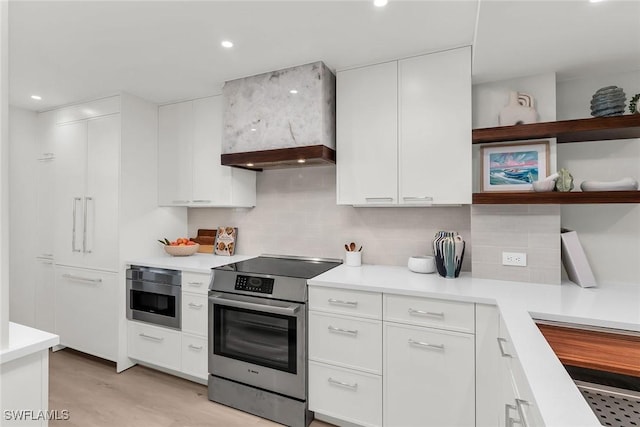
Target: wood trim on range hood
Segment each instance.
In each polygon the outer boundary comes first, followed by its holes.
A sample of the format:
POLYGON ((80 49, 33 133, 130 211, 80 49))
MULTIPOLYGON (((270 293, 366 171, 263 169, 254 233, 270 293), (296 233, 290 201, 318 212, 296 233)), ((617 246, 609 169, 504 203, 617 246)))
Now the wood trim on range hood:
POLYGON ((223 165, 259 171, 266 169, 278 169, 314 165, 335 164, 336 155, 334 150, 324 145, 307 146, 248 152, 221 154, 221 164, 223 165))

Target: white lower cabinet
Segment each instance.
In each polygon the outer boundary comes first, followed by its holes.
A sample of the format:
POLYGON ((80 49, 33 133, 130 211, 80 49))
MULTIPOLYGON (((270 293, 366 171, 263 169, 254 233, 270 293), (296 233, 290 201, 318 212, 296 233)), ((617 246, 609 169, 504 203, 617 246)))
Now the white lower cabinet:
POLYGON ((208 375, 207 354, 207 338, 200 337, 186 334, 182 334, 182 371, 187 374, 203 379, 206 379, 208 375))
POLYGON ((319 413, 342 420, 364 426, 382 426, 382 376, 374 375, 321 363, 309 361, 309 403, 310 409, 319 413))
POLYGON ((158 366, 175 370, 180 370, 181 366, 181 333, 177 331, 136 322, 128 321, 128 347, 129 357, 138 360, 147 362, 158 366))
POLYGON ((198 379, 202 383, 206 382, 208 375, 208 355, 207 351, 208 301, 207 290, 212 275, 208 274, 182 271, 181 284, 181 331, 134 321, 128 321, 128 356, 137 361, 154 365, 172 370, 198 379))
POLYGON ((56 300, 55 319, 55 326, 56 332, 60 337, 60 344, 96 356, 113 361, 117 358, 118 341, 117 292, 118 285, 117 274, 79 268, 56 266, 55 271, 56 300))
POLYGON ((474 335, 420 327, 396 324, 385 322, 384 331, 385 350, 384 383, 384 426, 473 426, 475 422, 475 388, 474 335))

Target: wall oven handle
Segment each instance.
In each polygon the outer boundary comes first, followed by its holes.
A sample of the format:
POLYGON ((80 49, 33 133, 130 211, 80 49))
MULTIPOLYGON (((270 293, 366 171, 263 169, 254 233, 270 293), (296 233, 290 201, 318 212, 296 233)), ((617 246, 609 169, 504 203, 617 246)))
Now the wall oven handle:
POLYGON ((329 304, 338 305, 344 305, 356 307, 358 304, 358 302, 356 301, 348 301, 338 300, 333 298, 329 298, 328 300, 329 304))
POLYGON ((299 310, 300 306, 296 304, 285 307, 276 306, 243 301, 237 300, 214 294, 214 295, 209 296, 209 301, 219 305, 241 308, 273 314, 279 314, 293 316, 299 310))
POLYGON ((329 384, 330 383, 336 385, 353 389, 357 389, 358 385, 357 383, 353 383, 353 384, 340 381, 334 379, 330 377, 328 379, 329 384))

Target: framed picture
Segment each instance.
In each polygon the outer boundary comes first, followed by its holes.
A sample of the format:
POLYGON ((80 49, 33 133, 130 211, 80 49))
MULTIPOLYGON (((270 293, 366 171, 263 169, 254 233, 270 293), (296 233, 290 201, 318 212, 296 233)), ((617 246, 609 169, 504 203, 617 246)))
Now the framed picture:
POLYGON ((549 173, 549 141, 534 141, 536 142, 502 144, 498 145, 489 145, 481 147, 481 175, 482 191, 532 191, 532 182, 546 178, 549 173))

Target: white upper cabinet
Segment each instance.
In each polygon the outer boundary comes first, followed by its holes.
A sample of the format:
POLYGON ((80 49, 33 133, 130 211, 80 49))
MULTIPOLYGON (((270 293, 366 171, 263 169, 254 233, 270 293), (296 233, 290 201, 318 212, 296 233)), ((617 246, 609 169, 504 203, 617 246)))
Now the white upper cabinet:
POLYGON ((397 204, 397 110, 397 61, 337 73, 337 97, 336 101, 337 117, 337 204, 397 204))
POLYGON ((471 53, 468 47, 408 59, 399 61, 399 167, 399 204, 470 204, 472 191, 471 102, 471 53))
POLYGON ((337 204, 387 206, 418 206, 470 204, 472 191, 471 110, 471 53, 470 46, 346 71, 337 73, 337 204))
POLYGON ((255 172, 220 165, 222 125, 222 96, 213 96, 159 107, 159 206, 222 207, 255 207, 255 172))

